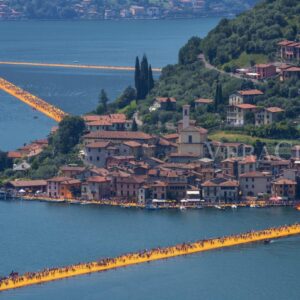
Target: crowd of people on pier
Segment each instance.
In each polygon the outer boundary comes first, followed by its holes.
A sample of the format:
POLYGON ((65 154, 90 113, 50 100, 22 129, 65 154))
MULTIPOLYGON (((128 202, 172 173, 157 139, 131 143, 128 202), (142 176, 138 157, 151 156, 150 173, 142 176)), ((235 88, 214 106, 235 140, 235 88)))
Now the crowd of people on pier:
POLYGON ((0 88, 1 88, 14 94, 16 97, 30 105, 32 107, 46 114, 50 117, 59 122, 66 116, 66 113, 54 106, 35 96, 25 91, 9 82, 2 78, 0 78, 0 88))
POLYGON ((212 239, 202 240, 191 243, 184 243, 174 246, 162 248, 157 248, 150 250, 145 250, 140 252, 127 254, 114 258, 106 258, 99 261, 88 263, 81 263, 65 267, 45 269, 39 272, 30 272, 20 275, 16 272, 12 271, 9 276, 0 278, 0 291, 3 290, 55 280, 93 272, 97 272, 149 261, 169 258, 175 256, 186 255, 192 253, 224 247, 237 245, 247 243, 269 240, 286 236, 300 234, 300 224, 297 223, 293 225, 286 225, 259 231, 252 231, 245 233, 212 239))

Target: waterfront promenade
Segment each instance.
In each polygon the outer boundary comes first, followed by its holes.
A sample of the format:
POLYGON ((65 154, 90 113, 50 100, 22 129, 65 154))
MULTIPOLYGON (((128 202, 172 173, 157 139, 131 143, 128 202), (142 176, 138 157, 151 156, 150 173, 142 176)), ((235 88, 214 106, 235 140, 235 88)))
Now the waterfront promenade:
POLYGON ((0 280, 0 291, 8 290, 28 286, 71 277, 119 268, 137 264, 191 254, 228 247, 230 247, 257 242, 262 242, 275 239, 298 235, 300 234, 300 224, 293 225, 289 225, 257 231, 253 231, 245 233, 223 237, 205 240, 201 240, 193 243, 186 243, 164 248, 158 248, 150 250, 145 250, 140 252, 125 254, 118 257, 102 259, 98 261, 87 263, 82 263, 65 267, 46 269, 39 272, 30 272, 20 275, 13 271, 9 276, 0 280))
MULTIPOLYGON (((74 64, 70 64, 50 63, 25 62, 5 61, 0 61, 0 65, 7 65, 20 66, 41 67, 46 67, 67 68, 87 69, 104 70, 125 71, 134 71, 135 69, 134 67, 122 66, 116 66, 96 65, 92 65, 74 64)), ((155 72, 160 72, 163 70, 160 68, 153 68, 152 71, 155 72)))
POLYGON ((65 117, 67 116, 67 113, 66 113, 60 109, 50 104, 38 97, 34 95, 33 95, 17 86, 10 82, 0 77, 0 89, 15 97, 33 108, 37 110, 56 121, 59 122, 65 117))

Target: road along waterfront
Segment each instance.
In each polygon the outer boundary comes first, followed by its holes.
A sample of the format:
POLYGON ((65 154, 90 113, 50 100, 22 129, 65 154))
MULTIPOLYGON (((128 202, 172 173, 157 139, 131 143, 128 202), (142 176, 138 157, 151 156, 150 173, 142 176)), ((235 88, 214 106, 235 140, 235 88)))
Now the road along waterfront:
POLYGON ((146 250, 139 252, 126 254, 113 258, 106 258, 98 261, 87 263, 82 263, 65 267, 46 269, 39 272, 29 272, 22 275, 12 272, 9 277, 0 279, 0 291, 8 290, 27 286, 71 277, 119 268, 137 264, 191 254, 228 247, 230 247, 257 242, 265 241, 298 235, 300 234, 300 224, 297 223, 292 225, 288 225, 234 235, 211 239, 198 241, 193 243, 184 243, 169 247, 146 250))

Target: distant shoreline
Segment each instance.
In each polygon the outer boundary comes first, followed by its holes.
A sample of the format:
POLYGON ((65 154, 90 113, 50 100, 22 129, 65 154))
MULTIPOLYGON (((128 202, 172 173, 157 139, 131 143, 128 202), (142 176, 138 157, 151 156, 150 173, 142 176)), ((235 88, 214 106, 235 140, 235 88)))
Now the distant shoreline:
POLYGON ((187 16, 179 17, 175 17, 153 18, 145 18, 147 17, 141 18, 109 18, 111 19, 97 18, 91 19, 85 18, 63 19, 37 19, 31 18, 9 19, 0 19, 0 23, 3 22, 26 22, 30 21, 43 22, 49 22, 47 21, 54 22, 78 22, 85 21, 83 22, 114 21, 146 21, 144 20, 151 21, 155 21, 176 20, 193 20, 197 19, 218 18, 233 18, 237 15, 233 14, 217 14, 215 15, 191 16, 191 17, 187 16))

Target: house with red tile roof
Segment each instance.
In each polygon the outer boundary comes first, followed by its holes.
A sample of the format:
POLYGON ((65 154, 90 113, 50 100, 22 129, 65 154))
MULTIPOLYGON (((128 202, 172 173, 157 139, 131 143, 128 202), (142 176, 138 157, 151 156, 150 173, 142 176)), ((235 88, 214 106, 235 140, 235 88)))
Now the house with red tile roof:
POLYGON ((227 124, 230 126, 238 127, 243 126, 246 124, 246 119, 245 117, 247 113, 252 113, 254 114, 257 110, 257 106, 252 104, 244 103, 240 103, 242 104, 229 105, 227 109, 227 124))
POLYGON ((280 118, 281 117, 284 110, 278 107, 266 107, 268 108, 257 109, 255 113, 255 124, 256 126, 269 125, 273 123, 273 122, 277 122, 280 118))
POLYGON ((272 182, 272 194, 273 196, 282 198, 284 200, 295 200, 296 194, 296 190, 297 182, 293 180, 282 178, 278 178, 272 182))
POLYGON ((256 156, 252 155, 248 155, 250 156, 240 157, 234 157, 228 158, 222 161, 221 164, 221 168, 224 175, 225 176, 230 178, 234 178, 238 179, 241 175, 242 174, 250 172, 256 171, 257 167, 257 160, 256 156))
POLYGON ((280 56, 283 61, 300 61, 300 43, 298 42, 288 40, 285 40, 281 41, 277 44, 279 47, 280 56))
POLYGON ((242 194, 243 198, 245 198, 249 196, 252 197, 256 197, 260 195, 261 194, 271 194, 271 188, 272 176, 271 174, 266 172, 252 171, 253 172, 248 172, 240 175, 239 177, 240 187, 242 194))
POLYGON ((216 203, 216 204, 220 202, 231 203, 231 202, 235 203, 239 201, 239 182, 235 180, 230 180, 223 177, 219 177, 207 181, 202 184, 201 186, 203 199, 207 202, 216 203))
POLYGON ((241 90, 234 93, 229 96, 229 105, 235 105, 239 104, 248 103, 253 104, 256 97, 264 95, 265 94, 261 91, 256 89, 252 89, 248 90, 241 90))
POLYGON ((111 195, 111 180, 109 177, 101 176, 90 176, 82 185, 82 198, 86 200, 102 200, 109 199, 111 195))
POLYGON ((95 142, 91 142, 85 145, 84 154, 85 152, 84 158, 85 156, 85 163, 88 165, 92 165, 96 167, 100 167, 101 168, 106 166, 106 162, 107 158, 116 155, 118 155, 118 150, 111 142, 107 141, 97 141, 95 142))

